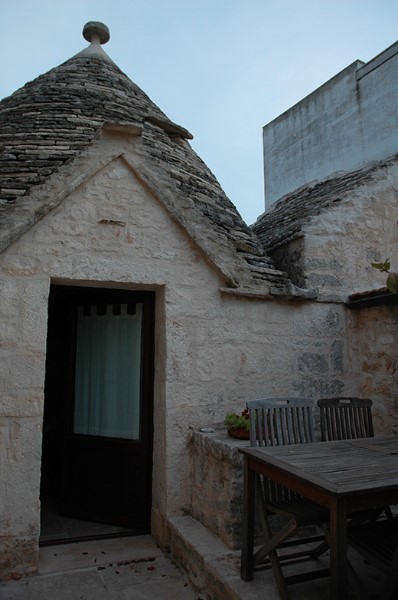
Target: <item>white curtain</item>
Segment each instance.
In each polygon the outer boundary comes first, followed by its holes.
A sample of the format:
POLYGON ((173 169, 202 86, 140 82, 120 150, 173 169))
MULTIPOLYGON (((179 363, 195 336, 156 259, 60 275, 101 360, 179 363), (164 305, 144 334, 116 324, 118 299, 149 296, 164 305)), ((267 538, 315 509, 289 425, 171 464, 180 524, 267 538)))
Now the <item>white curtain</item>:
POLYGON ((140 405, 141 324, 142 316, 142 304, 121 304, 117 305, 78 307, 75 390, 74 433, 129 439, 139 439, 140 405))

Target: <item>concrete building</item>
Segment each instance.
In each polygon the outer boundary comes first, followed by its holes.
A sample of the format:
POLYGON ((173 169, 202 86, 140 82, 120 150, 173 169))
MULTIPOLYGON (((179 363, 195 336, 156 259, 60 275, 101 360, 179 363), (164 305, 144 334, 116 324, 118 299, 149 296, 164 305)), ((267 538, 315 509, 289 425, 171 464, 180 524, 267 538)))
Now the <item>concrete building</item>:
MULTIPOLYGON (((110 59, 101 46, 110 37, 105 25, 90 22, 83 31, 90 45, 77 55, 29 83, 0 103, 0 310, 1 314, 0 447, 0 577, 11 578, 37 570, 40 542, 54 541, 50 526, 58 515, 98 523, 95 535, 151 532, 162 547, 170 545, 171 519, 191 514, 234 546, 237 542, 228 525, 236 520, 236 485, 221 477, 215 486, 192 461, 192 433, 204 426, 222 422, 227 412, 242 410, 246 399, 266 395, 305 395, 313 399, 327 395, 370 393, 375 399, 376 431, 392 431, 397 423, 396 389, 397 339, 395 304, 372 305, 366 317, 349 309, 351 294, 383 285, 383 277, 368 265, 373 251, 381 256, 396 240, 397 162, 395 158, 313 189, 311 202, 300 194, 277 205, 250 230, 189 143, 190 132, 171 121, 110 59)), ((66 538, 88 537, 77 525, 66 538)), ((220 470, 220 461, 208 456, 209 462, 220 470)))
POLYGON ((264 157, 265 207, 266 211, 274 202, 305 184, 322 180, 334 174, 353 171, 373 161, 379 161, 396 154, 398 145, 398 44, 397 42, 366 64, 357 60, 301 101, 264 127, 263 132, 264 157))

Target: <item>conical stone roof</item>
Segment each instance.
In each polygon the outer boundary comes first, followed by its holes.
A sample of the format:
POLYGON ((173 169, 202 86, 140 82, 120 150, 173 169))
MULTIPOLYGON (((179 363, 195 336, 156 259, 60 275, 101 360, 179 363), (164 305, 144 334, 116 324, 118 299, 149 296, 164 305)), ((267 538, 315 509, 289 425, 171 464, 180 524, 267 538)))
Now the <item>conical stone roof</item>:
MULTIPOLYGON (((100 35, 92 35, 90 46, 59 66, 40 76, 0 102, 0 251, 13 241, 14 235, 23 233, 23 227, 13 228, 13 221, 20 217, 18 207, 25 210, 29 197, 55 173, 59 171, 93 143, 104 124, 139 125, 143 129, 142 142, 148 155, 169 177, 176 190, 174 205, 178 214, 178 199, 189 203, 202 220, 204 229, 214 232, 215 238, 223 239, 235 252, 239 266, 229 285, 233 287, 255 288, 260 295, 292 295, 292 287, 285 274, 276 270, 256 236, 244 222, 235 207, 226 196, 214 176, 193 150, 187 140, 193 138, 188 131, 172 122, 150 99, 145 93, 124 74, 102 49, 100 35)), ((92 31, 101 31, 101 24, 92 23, 92 31)), ((46 212, 36 207, 34 213, 39 218, 46 212)), ((26 229, 32 225, 34 220, 32 216, 26 219, 26 229)))
MULTIPOLYGON (((93 44, 84 51, 30 82, 0 103, 0 141, 2 149, 0 179, 0 202, 11 202, 33 186, 40 183, 65 162, 89 145, 104 122, 141 122, 147 119, 157 119, 172 128, 173 124, 139 87, 132 82, 113 62, 98 44, 93 44)), ((180 134, 188 138, 192 137, 187 131, 180 128, 180 134)))

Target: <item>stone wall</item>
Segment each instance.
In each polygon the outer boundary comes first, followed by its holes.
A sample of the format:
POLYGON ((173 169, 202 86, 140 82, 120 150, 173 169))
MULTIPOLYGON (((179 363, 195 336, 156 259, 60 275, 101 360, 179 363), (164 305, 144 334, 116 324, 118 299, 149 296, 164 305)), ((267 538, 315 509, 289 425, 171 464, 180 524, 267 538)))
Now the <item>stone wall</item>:
POLYGON ((188 439, 191 430, 223 421, 225 414, 233 410, 241 411, 247 399, 261 396, 305 393, 312 398, 353 385, 348 366, 343 307, 326 303, 295 303, 244 298, 220 292, 226 281, 154 196, 129 169, 125 161, 116 158, 70 194, 61 205, 53 209, 1 255, 0 311, 2 316, 0 347, 2 374, 0 382, 0 471, 2 484, 0 494, 0 551, 2 573, 26 572, 37 566, 40 519, 40 474, 47 325, 47 307, 50 284, 57 284, 151 290, 156 292, 153 475, 152 496, 153 534, 165 545, 167 541, 167 517, 190 511, 191 493, 188 439))
POLYGON ((341 395, 346 392, 372 399, 376 432, 391 432, 396 429, 398 416, 396 391, 397 339, 397 304, 381 305, 352 311, 344 305, 352 294, 382 288, 386 283, 386 275, 373 268, 370 264, 390 258, 391 270, 398 271, 397 185, 398 177, 398 165, 396 159, 376 172, 371 179, 340 196, 340 201, 323 210, 303 224, 301 237, 277 251, 292 260, 292 271, 297 270, 303 286, 318 290, 318 304, 312 306, 311 326, 304 317, 302 329, 298 326, 294 337, 295 343, 304 345, 298 362, 301 375, 298 380, 300 392, 318 397, 322 395, 341 395), (309 337, 313 334, 312 352, 304 347, 310 348, 309 337), (317 334, 322 341, 315 352, 317 334), (325 341, 330 335, 330 345, 326 346, 325 341), (326 377, 322 382, 322 371, 326 377))
POLYGON ((351 370, 360 374, 358 389, 361 397, 371 398, 373 402, 373 411, 376 433, 398 433, 398 304, 392 304, 363 308, 350 311, 348 327, 351 351, 349 357, 351 370))
MULTIPOLYGON (((311 218, 302 228, 303 237, 295 243, 301 246, 300 262, 302 282, 307 288, 317 288, 319 300, 340 301, 345 302, 351 294, 385 286, 386 276, 373 268, 370 263, 382 261, 390 257, 392 270, 398 271, 398 234, 396 205, 397 201, 398 161, 394 160, 386 167, 376 172, 371 180, 345 193, 341 200, 311 218)), ((295 244, 291 251, 295 251, 295 244)))
MULTIPOLYGON (((241 549, 242 538, 244 483, 244 459, 239 449, 250 445, 250 441, 240 441, 230 437, 225 428, 216 425, 213 432, 192 431, 189 441, 190 467, 191 479, 190 478, 191 504, 190 509, 187 513, 218 537, 232 550, 241 549)), ((254 535, 256 545, 263 542, 263 534, 260 520, 257 515, 255 519, 254 535)), ((273 514, 271 518, 275 530, 285 524, 285 518, 273 514)), ((299 536, 308 534, 312 528, 305 528, 298 532, 299 536)), ((317 429, 317 441, 321 439, 317 429)), ((318 411, 314 408, 314 418, 318 411)))
MULTIPOLYGON (((347 193, 341 200, 307 222, 303 227, 303 236, 287 247, 286 254, 295 256, 296 250, 300 249, 298 263, 303 284, 317 289, 320 303, 312 308, 313 324, 306 334, 317 333, 324 338, 330 334, 332 339, 327 352, 314 355, 303 353, 299 363, 304 370, 328 373, 327 379, 328 395, 341 395, 344 389, 354 395, 372 398, 375 427, 377 432, 395 432, 398 418, 397 389, 397 304, 381 305, 352 311, 340 302, 347 302, 352 294, 383 288, 386 284, 387 275, 373 268, 370 263, 390 259, 392 271, 398 271, 397 185, 398 177, 398 161, 392 161, 389 165, 376 173, 373 179, 347 193), (329 309, 317 314, 323 301, 331 302, 329 309), (334 371, 336 378, 330 376, 334 371)), ((317 397, 323 394, 315 381, 312 390, 317 397)), ((301 378, 304 392, 310 390, 306 387, 310 380, 301 378)), ((296 339, 304 341, 303 332, 297 332, 296 339)))
POLYGON ((191 479, 190 494, 191 492, 190 515, 219 537, 231 549, 239 548, 241 544, 242 528, 243 469, 243 457, 238 451, 240 447, 248 446, 249 442, 236 440, 228 436, 225 428, 215 428, 214 433, 202 433, 196 430, 191 433, 189 444, 191 479))

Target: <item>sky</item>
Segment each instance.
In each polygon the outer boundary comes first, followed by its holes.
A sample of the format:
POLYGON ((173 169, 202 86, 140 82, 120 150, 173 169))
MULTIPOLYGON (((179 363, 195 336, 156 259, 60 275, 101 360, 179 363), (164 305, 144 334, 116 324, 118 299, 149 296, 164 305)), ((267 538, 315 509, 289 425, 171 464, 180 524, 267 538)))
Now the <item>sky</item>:
POLYGON ((194 136, 191 145, 211 170, 246 222, 251 225, 264 210, 262 128, 357 59, 367 62, 398 40, 398 0, 21 0, 0 0, 0 98, 6 97, 29 81, 67 60, 87 46, 81 32, 87 21, 102 21, 110 29, 110 40, 103 48, 128 77, 141 87, 170 119, 188 129, 194 136))

